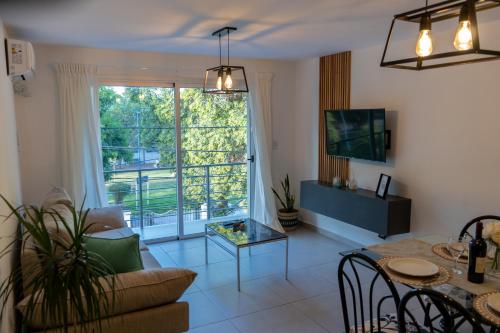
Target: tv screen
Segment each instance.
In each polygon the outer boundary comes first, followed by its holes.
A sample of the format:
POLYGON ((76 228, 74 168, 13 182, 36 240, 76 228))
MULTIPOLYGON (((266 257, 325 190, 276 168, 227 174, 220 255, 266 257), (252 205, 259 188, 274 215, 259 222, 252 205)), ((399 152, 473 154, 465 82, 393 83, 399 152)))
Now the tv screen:
POLYGON ((356 110, 325 110, 326 140, 327 153, 330 155, 369 160, 385 162, 386 158, 385 135, 385 109, 360 109, 356 110))

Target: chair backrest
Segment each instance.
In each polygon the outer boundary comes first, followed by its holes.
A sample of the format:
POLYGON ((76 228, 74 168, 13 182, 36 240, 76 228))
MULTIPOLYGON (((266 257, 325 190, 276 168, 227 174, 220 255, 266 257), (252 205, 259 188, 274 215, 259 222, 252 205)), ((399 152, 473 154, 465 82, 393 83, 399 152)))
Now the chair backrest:
POLYGON ((413 332, 423 333, 430 332, 456 333, 460 332, 465 333, 485 333, 478 319, 472 312, 467 310, 459 303, 450 297, 434 290, 426 289, 418 289, 408 292, 402 299, 398 311, 398 325, 400 333, 413 332))
POLYGON ((382 306, 390 305, 397 309, 400 301, 400 297, 391 279, 383 269, 377 262, 365 255, 360 253, 352 253, 343 257, 338 267, 338 277, 341 300, 345 332, 364 333, 368 333, 380 332, 383 324, 381 316, 382 306), (365 321, 369 321, 370 323, 366 328, 365 321))
POLYGON ((469 228, 478 222, 485 220, 496 220, 500 221, 500 216, 490 215, 483 215, 485 216, 480 216, 473 219, 466 224, 461 231, 459 237, 462 240, 464 236, 468 236, 473 239, 473 235, 469 232, 469 228))

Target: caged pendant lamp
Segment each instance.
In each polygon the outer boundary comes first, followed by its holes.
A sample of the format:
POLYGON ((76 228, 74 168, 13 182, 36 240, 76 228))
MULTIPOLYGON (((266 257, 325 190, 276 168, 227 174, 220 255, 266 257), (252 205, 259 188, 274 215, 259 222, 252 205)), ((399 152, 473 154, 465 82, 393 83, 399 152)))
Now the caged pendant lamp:
POLYGON ((245 70, 243 66, 235 66, 230 64, 229 43, 229 33, 238 30, 234 27, 225 27, 212 33, 212 36, 217 36, 219 41, 219 66, 210 68, 206 70, 204 82, 203 92, 213 94, 229 94, 249 92, 245 70), (224 66, 222 63, 222 38, 227 35, 227 62, 224 66))
POLYGON ((381 67, 415 70, 421 70, 494 60, 500 59, 500 50, 485 49, 481 46, 478 26, 477 13, 483 11, 488 11, 500 6, 500 0, 448 0, 432 4, 426 3, 425 7, 394 15, 382 56, 381 67), (387 60, 389 46, 396 22, 400 21, 419 24, 419 32, 414 56, 395 60, 387 60), (455 21, 458 17, 456 30, 450 34, 448 46, 453 47, 451 51, 436 52, 431 33, 433 23, 449 20, 455 21))

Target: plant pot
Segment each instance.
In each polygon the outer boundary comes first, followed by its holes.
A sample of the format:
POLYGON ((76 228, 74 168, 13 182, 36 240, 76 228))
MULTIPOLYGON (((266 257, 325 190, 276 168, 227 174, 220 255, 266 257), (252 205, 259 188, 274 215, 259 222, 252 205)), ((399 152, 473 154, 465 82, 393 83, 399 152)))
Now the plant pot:
POLYGON ((299 211, 297 210, 288 211, 284 209, 279 209, 277 213, 278 217, 278 219, 283 228, 287 231, 295 230, 298 226, 299 224, 298 217, 299 211))

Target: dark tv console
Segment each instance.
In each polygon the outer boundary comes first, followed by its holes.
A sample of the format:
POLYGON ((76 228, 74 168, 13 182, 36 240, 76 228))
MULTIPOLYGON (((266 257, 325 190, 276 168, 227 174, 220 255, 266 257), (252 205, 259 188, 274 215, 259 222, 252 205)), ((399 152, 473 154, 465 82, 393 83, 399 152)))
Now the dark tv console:
POLYGON ((311 181, 301 181, 300 200, 301 207, 312 211, 376 233, 384 239, 388 236, 410 232, 411 199, 389 195, 384 199, 378 198, 373 191, 358 188, 355 192, 344 188, 337 188, 329 184, 313 180, 311 181))

